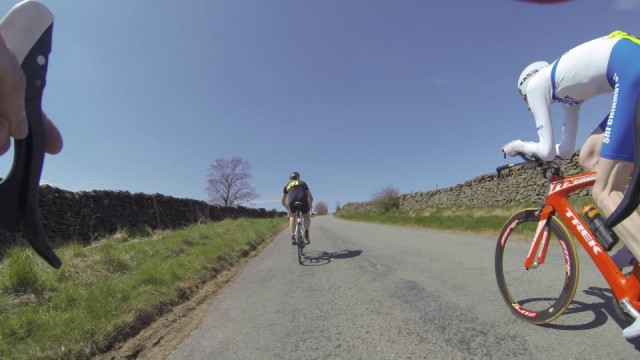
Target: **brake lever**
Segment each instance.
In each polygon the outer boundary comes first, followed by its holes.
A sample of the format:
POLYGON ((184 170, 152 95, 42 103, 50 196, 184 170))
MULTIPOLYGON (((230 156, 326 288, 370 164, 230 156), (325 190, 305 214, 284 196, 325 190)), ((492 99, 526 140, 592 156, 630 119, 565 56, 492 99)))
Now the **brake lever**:
MULTIPOLYGON (((520 157, 524 162, 518 163, 513 163, 500 166, 496 168, 497 176, 496 174, 496 179, 500 181, 501 173, 504 171, 512 168, 518 166, 535 163, 537 167, 541 167, 544 165, 544 161, 535 155, 527 155, 521 152, 515 155, 520 157)), ((543 169, 543 176, 546 177, 546 173, 543 169)), ((503 153, 505 159, 506 157, 506 153, 503 153)))
POLYGON ((8 46, 15 54, 25 76, 25 107, 29 129, 27 137, 20 140, 14 139, 14 161, 7 177, 0 184, 0 227, 10 232, 23 232, 32 248, 53 267, 58 268, 63 264, 48 241, 42 225, 38 204, 39 182, 44 161, 45 147, 45 131, 42 115, 42 97, 46 83, 46 76, 49 55, 51 51, 53 24, 53 16, 46 6, 36 1, 27 0, 15 5, 0 22, 0 31, 8 46))

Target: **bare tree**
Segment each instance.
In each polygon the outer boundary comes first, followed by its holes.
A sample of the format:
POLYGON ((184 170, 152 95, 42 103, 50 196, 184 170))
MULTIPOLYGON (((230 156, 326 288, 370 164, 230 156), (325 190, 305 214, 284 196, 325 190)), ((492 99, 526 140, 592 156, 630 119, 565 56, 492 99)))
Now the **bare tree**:
POLYGON ((317 202, 314 206, 314 210, 316 214, 320 215, 324 215, 328 214, 328 207, 326 203, 324 202, 317 202))
POLYGON ((230 159, 223 158, 219 158, 209 167, 207 192, 209 197, 209 203, 214 204, 228 206, 239 205, 250 202, 259 196, 253 187, 249 184, 248 180, 252 178, 250 163, 238 156, 235 156, 230 159))

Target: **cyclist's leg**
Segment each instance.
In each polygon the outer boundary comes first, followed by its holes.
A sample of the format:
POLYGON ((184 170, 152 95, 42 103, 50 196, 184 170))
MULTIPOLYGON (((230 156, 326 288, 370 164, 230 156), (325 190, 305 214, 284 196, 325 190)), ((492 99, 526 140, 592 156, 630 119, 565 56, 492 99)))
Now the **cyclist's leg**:
POLYGON ((308 213, 303 214, 303 222, 305 230, 305 237, 307 240, 307 242, 310 242, 310 237, 309 232, 311 221, 311 219, 310 212, 306 212, 308 213))
POLYGON ((292 243, 295 242, 295 234, 296 220, 296 216, 292 208, 292 204, 288 204, 289 206, 289 221, 291 236, 292 243))
POLYGON ((584 143, 579 154, 579 163, 584 171, 594 171, 599 159, 602 146, 602 141, 604 136, 603 132, 606 125, 607 116, 598 127, 596 127, 584 143))
POLYGON ((295 235, 295 222, 296 222, 295 218, 295 214, 291 214, 289 215, 290 231, 292 236, 295 235))
POLYGON ((304 213, 303 217, 305 229, 308 230, 310 229, 311 219, 310 213, 309 212, 305 214, 304 213))
MULTIPOLYGON (((593 196, 596 203, 607 216, 613 212, 622 200, 627 183, 633 168, 633 164, 625 161, 606 159, 608 158, 601 158, 596 167, 597 174, 595 184, 593 190, 593 196)), ((616 232, 631 251, 636 257, 640 256, 640 232, 636 231, 640 228, 640 214, 634 212, 626 219, 619 224, 615 229, 616 232)))
MULTIPOLYGON (((593 195, 596 202, 602 208, 605 215, 610 216, 623 200, 627 184, 633 171, 633 164, 636 159, 636 149, 640 144, 635 144, 636 125, 640 120, 640 68, 629 64, 637 62, 640 58, 640 46, 621 40, 615 45, 610 58, 607 70, 607 75, 614 83, 614 97, 611 116, 608 120, 602 145, 601 158, 596 168, 597 176, 593 191, 593 195)), ((625 244, 637 259, 640 258, 640 235, 637 231, 640 227, 640 216, 637 211, 632 211, 628 217, 614 228, 625 244)), ((623 330, 623 335, 626 339, 640 336, 640 317, 630 326, 623 330)))
MULTIPOLYGON (((604 135, 603 130, 605 129, 608 116, 608 114, 593 131, 587 139, 580 150, 579 157, 579 163, 584 171, 595 171, 596 166, 600 158, 600 154, 602 146, 602 142, 604 135)), ((614 261, 621 269, 632 264, 634 257, 626 246, 619 249, 611 256, 614 261)))
MULTIPOLYGON (((640 46, 628 41, 621 40, 614 46, 607 70, 607 76, 614 85, 614 96, 610 115, 607 119, 601 149, 600 158, 595 168, 596 173, 596 180, 593 190, 593 196, 596 203, 603 211, 606 216, 610 216, 622 201, 630 178, 633 171, 635 155, 635 125, 640 119, 640 113, 637 108, 640 91, 640 68, 628 64, 640 61, 640 46)), ((634 211, 614 229, 636 258, 640 258, 640 215, 634 211)))
MULTIPOLYGON (((597 178, 593 190, 593 196, 595 201, 607 216, 613 212, 622 200, 628 179, 633 169, 633 164, 623 161, 601 158, 597 166, 597 178)), ((640 235, 637 231, 640 227, 640 215, 635 211, 614 229, 628 248, 637 259, 640 255, 640 235)), ((634 338, 640 335, 640 317, 631 325, 623 330, 623 337, 627 339, 634 338)))

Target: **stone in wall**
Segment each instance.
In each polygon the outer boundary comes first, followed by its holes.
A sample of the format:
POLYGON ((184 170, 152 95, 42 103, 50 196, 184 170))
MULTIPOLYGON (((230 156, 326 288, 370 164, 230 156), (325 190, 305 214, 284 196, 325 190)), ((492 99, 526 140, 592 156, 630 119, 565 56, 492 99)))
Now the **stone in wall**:
MULTIPOLYGON (((549 186, 548 180, 543 177, 540 169, 527 166, 523 166, 506 170, 498 180, 497 173, 486 174, 478 176, 473 179, 451 187, 424 192, 419 192, 400 195, 400 209, 405 210, 414 210, 435 207, 474 206, 500 206, 543 201, 548 192, 549 186)), ((564 175, 572 175, 582 172, 578 162, 578 151, 569 159, 561 162, 561 168, 564 175)), ((367 201, 362 203, 347 203, 342 210, 351 211, 360 211, 374 209, 373 205, 367 201)), ((573 194, 573 196, 590 196, 590 191, 586 189, 573 194)))
MULTIPOLYGON (((48 239, 54 246, 74 240, 84 243, 88 243, 101 237, 111 235, 122 229, 136 230, 147 227, 151 229, 176 229, 211 220, 215 221, 231 218, 249 217, 254 218, 274 218, 284 215, 281 211, 238 207, 220 207, 197 200, 176 198, 159 194, 132 193, 125 191, 93 191, 73 192, 46 185, 42 185, 39 194, 39 204, 41 219, 48 239)), ((9 244, 15 241, 17 235, 0 231, 0 244, 9 244)))

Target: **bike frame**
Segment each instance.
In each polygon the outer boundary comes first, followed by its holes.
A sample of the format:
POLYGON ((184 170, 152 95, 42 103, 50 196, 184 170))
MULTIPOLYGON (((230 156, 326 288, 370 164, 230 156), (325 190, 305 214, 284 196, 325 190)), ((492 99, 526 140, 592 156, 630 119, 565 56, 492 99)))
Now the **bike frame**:
MULTIPOLYGON (((546 202, 539 210, 540 214, 539 223, 528 255, 524 264, 525 270, 536 267, 544 263, 549 238, 549 234, 546 225, 552 215, 559 216, 587 252, 609 285, 616 299, 636 318, 640 317, 640 269, 637 261, 634 262, 630 276, 625 276, 605 250, 599 243, 582 217, 569 203, 568 198, 571 194, 579 190, 593 186, 596 178, 595 172, 588 172, 576 175, 568 176, 551 175, 549 192, 546 198, 546 202)), ((569 255, 565 255, 568 262, 569 255)))
POLYGON ((300 235, 300 237, 304 237, 304 232, 305 230, 304 225, 302 212, 301 210, 297 210, 296 217, 296 236, 300 235))

